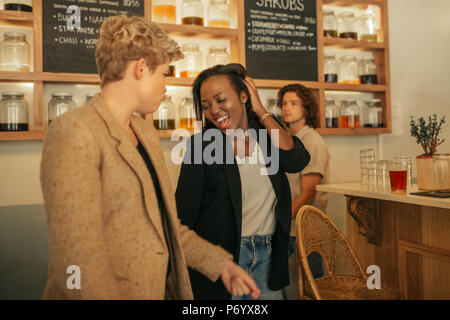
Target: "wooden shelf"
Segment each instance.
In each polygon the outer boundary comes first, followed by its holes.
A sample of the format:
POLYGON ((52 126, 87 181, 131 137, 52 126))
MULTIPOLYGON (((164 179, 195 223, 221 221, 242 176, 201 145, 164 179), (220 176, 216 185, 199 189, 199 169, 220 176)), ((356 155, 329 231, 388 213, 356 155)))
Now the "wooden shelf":
POLYGON ((59 82, 82 83, 87 83, 100 84, 100 79, 97 74, 88 74, 66 73, 55 73, 45 72, 41 72, 36 74, 37 80, 48 82, 59 82))
POLYGON ((366 42, 357 40, 338 38, 324 38, 324 46, 328 48, 332 47, 342 49, 350 49, 373 50, 384 50, 385 48, 385 44, 381 42, 366 42))
POLYGON ((390 133, 390 130, 387 128, 317 128, 316 131, 322 135, 370 135, 386 133, 390 133))
POLYGON ((11 22, 26 22, 30 25, 32 25, 33 21, 33 13, 31 12, 16 11, 6 10, 0 10, 0 20, 5 20, 11 22))
POLYGON ((301 81, 289 80, 276 80, 258 79, 254 79, 257 87, 260 88, 280 88, 286 85, 295 83, 304 85, 305 86, 314 89, 318 89, 322 87, 322 85, 318 82, 301 81))
POLYGON ((239 30, 235 29, 225 28, 220 28, 206 27, 194 25, 184 25, 172 24, 158 23, 168 34, 172 36, 195 37, 210 39, 222 39, 231 40, 236 39, 239 35, 239 30))
POLYGON ((323 5, 332 6, 345 7, 349 7, 359 9, 366 9, 370 5, 376 5, 382 7, 384 4, 383 0, 323 0, 323 5))
POLYGON ((326 90, 333 91, 343 91, 374 92, 385 92, 387 89, 386 85, 372 85, 362 84, 356 85, 350 84, 328 83, 324 83, 322 87, 326 90))
POLYGON ((37 80, 37 78, 36 73, 32 72, 10 72, 0 71, 0 77, 1 81, 8 81, 27 82, 31 82, 37 80))
POLYGON ((0 132, 0 141, 26 141, 39 140, 43 140, 47 132, 43 131, 14 131, 16 132, 11 131, 9 132, 4 131, 0 132))
POLYGON ((189 132, 185 134, 184 135, 182 130, 180 129, 177 130, 157 130, 160 138, 171 139, 172 135, 175 133, 177 133, 173 136, 178 138, 181 137, 186 137, 190 136, 194 134, 194 130, 189 130, 183 129, 189 132))

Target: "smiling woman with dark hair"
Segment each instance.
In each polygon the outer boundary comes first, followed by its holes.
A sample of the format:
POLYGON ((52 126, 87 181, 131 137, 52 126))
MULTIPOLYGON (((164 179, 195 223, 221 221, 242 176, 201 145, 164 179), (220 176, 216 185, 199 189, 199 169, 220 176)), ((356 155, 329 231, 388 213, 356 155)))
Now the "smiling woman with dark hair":
MULTIPOLYGON (((209 241, 222 247, 230 252, 237 263, 253 277, 261 291, 260 299, 283 299, 282 288, 289 283, 288 268, 288 247, 290 224, 291 200, 289 186, 285 172, 300 172, 309 162, 309 155, 300 140, 286 133, 271 114, 267 113, 261 102, 254 82, 247 74, 245 68, 238 64, 216 65, 200 73, 194 82, 193 93, 197 119, 204 119, 203 132, 191 137, 181 170, 176 193, 177 207, 181 221, 209 241), (195 154, 210 150, 214 145, 217 153, 221 153, 221 145, 225 154, 232 154, 232 162, 220 161, 195 161, 195 154), (278 170, 271 175, 267 169, 268 165, 266 159, 274 153, 279 153, 279 157, 271 161, 277 161, 278 170), (202 141, 201 137, 211 133, 221 141, 202 141), (240 129, 251 134, 236 134, 240 129), (240 144, 246 148, 238 148, 240 144)), ((189 270, 195 298, 204 299, 231 299, 220 282, 212 282, 194 270, 189 270)), ((250 297, 239 292, 233 292, 233 299, 249 299, 250 297)))

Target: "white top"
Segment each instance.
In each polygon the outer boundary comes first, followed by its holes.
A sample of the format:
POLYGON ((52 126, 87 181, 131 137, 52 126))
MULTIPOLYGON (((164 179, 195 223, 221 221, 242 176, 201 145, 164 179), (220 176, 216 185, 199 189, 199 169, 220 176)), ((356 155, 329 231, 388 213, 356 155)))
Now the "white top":
POLYGON ((346 195, 383 200, 390 201, 413 204, 424 206, 437 207, 446 209, 450 209, 450 198, 439 198, 426 196, 410 195, 409 192, 415 192, 419 191, 417 185, 413 185, 409 191, 408 189, 408 194, 399 194, 385 193, 373 190, 374 191, 368 190, 362 186, 360 182, 349 182, 338 184, 316 185, 316 190, 324 191, 326 192, 346 195))
MULTIPOLYGON (((325 184, 329 182, 330 168, 330 155, 328 149, 324 140, 314 129, 307 125, 306 125, 295 135, 301 140, 311 157, 309 164, 299 173, 287 174, 290 186, 292 202, 301 195, 301 177, 304 175, 314 173, 320 174, 322 178, 319 184, 325 184)), ((326 213, 326 211, 328 196, 327 192, 317 191, 312 202, 311 205, 326 213)), ((295 222, 293 219, 291 226, 291 236, 296 236, 295 222)))
POLYGON ((242 194, 242 229, 241 236, 244 237, 254 235, 274 235, 276 223, 275 214, 275 209, 277 201, 276 195, 266 169, 263 156, 258 144, 256 144, 252 154, 250 156, 241 158, 236 155, 236 161, 238 165, 241 180, 242 194), (261 174, 261 170, 267 174, 261 174))

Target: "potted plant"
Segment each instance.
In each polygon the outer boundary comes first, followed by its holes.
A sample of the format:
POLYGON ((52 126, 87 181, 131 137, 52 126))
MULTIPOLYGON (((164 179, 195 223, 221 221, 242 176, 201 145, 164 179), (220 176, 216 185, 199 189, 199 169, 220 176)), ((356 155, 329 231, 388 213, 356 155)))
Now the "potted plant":
POLYGON ((417 174, 418 188, 431 190, 435 189, 434 180, 435 182, 434 176, 433 155, 437 153, 437 147, 443 143, 445 139, 441 140, 438 138, 442 126, 445 122, 445 115, 442 119, 438 120, 436 114, 428 117, 428 122, 422 117, 415 121, 412 116, 410 122, 411 130, 410 135, 416 139, 416 142, 422 146, 424 153, 416 157, 417 165, 417 174))

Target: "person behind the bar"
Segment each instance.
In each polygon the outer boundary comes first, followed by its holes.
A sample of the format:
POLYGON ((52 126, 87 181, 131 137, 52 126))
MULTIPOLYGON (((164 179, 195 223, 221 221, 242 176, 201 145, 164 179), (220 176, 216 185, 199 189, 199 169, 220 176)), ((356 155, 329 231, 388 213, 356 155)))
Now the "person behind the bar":
POLYGON ((249 275, 232 261, 232 256, 223 249, 202 239, 186 226, 181 225, 177 215, 175 201, 157 132, 151 123, 132 113, 150 114, 155 111, 166 95, 165 76, 169 68, 168 63, 182 58, 179 46, 157 25, 141 17, 127 17, 122 15, 107 18, 102 25, 95 53, 96 62, 101 82, 101 93, 95 96, 84 106, 61 116, 52 122, 45 140, 41 166, 41 182, 45 203, 49 231, 50 249, 49 275, 43 298, 48 299, 192 299, 193 295, 188 273, 188 266, 197 270, 213 281, 220 277, 228 291, 258 297, 259 290, 249 275))
MULTIPOLYGON (((292 196, 292 222, 290 252, 290 257, 289 261, 291 277, 297 278, 296 256, 295 243, 295 220, 298 210, 304 205, 311 205, 325 212, 328 198, 327 193, 316 191, 316 185, 329 182, 329 174, 330 156, 326 144, 321 136, 314 130, 318 125, 318 106, 311 90, 303 85, 295 84, 290 84, 278 90, 278 105, 282 110, 283 117, 289 128, 289 132, 299 138, 310 153, 311 159, 308 165, 299 173, 288 175, 292 196)), ((313 253, 308 256, 308 260, 314 277, 320 277, 323 275, 321 258, 317 253, 313 253)), ((298 299, 299 296, 297 282, 291 282, 290 286, 285 288, 285 293, 288 299, 298 299)))
MULTIPOLYGON (((309 154, 298 138, 290 136, 266 110, 261 102, 253 79, 249 78, 244 67, 239 64, 216 65, 200 73, 194 81, 193 94, 197 119, 204 117, 203 132, 192 136, 187 143, 187 149, 180 173, 176 194, 178 212, 182 222, 206 239, 221 246, 232 253, 236 262, 253 277, 261 291, 260 299, 283 299, 282 288, 289 283, 288 260, 288 248, 291 217, 291 200, 289 186, 285 172, 300 172, 309 162, 309 154), (262 174, 269 167, 259 156, 267 157, 268 149, 263 147, 262 140, 268 141, 267 145, 278 151, 279 170, 270 175, 262 174), (231 161, 225 163, 208 161, 204 157, 214 144, 218 147, 217 153, 224 149, 223 157, 230 153, 231 161), (256 129, 256 135, 243 136, 234 133, 239 130, 256 129), (224 145, 213 139, 200 138, 214 131, 224 145), (198 163, 195 158, 195 153, 203 155, 198 163)), ((189 269, 195 298, 202 299, 250 299, 247 295, 234 294, 230 296, 220 282, 212 282, 196 271, 189 269)))

